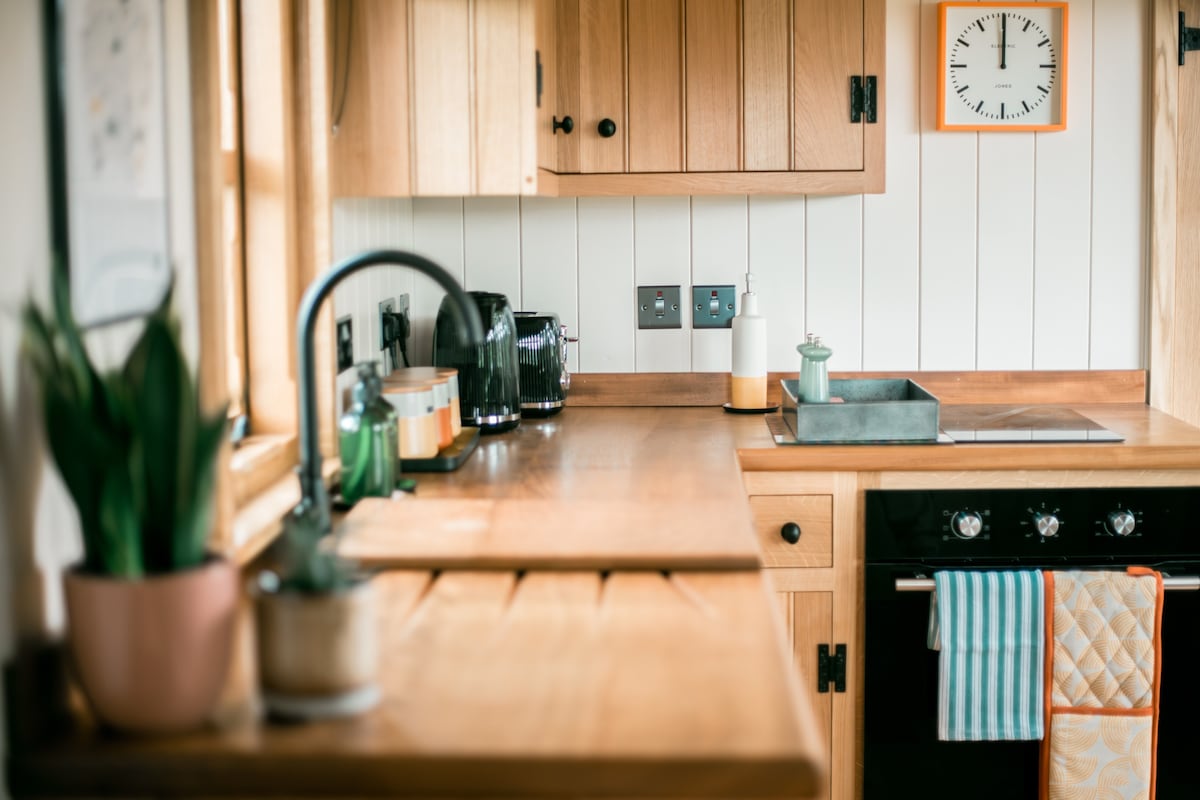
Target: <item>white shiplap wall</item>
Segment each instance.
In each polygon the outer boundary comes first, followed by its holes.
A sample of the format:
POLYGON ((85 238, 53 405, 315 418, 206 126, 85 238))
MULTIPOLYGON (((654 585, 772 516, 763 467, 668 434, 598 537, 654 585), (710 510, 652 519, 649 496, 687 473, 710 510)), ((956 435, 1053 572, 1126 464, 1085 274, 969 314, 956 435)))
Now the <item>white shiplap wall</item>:
MULTIPOLYGON (((640 284, 679 284, 686 304, 693 283, 741 284, 747 268, 756 274, 762 312, 769 318, 770 369, 797 369, 795 346, 811 330, 834 347, 833 369, 939 370, 1141 368, 1145 344, 1147 29, 1150 0, 1073 0, 1070 5, 1067 131, 1042 134, 937 132, 935 128, 937 5, 933 0, 888 0, 887 191, 881 195, 818 197, 476 198, 337 201, 334 216, 335 253, 340 257, 377 245, 410 246, 445 266, 471 289, 502 291, 517 309, 555 311, 580 337, 571 368, 585 372, 726 371, 731 363, 729 330, 691 330, 689 315, 678 331, 636 331, 635 287, 640 284)), ((337 314, 356 313, 356 358, 374 357, 377 299, 406 290, 412 295, 415 361, 429 363, 431 326, 441 294, 430 282, 398 270, 341 287, 335 297, 337 314)))

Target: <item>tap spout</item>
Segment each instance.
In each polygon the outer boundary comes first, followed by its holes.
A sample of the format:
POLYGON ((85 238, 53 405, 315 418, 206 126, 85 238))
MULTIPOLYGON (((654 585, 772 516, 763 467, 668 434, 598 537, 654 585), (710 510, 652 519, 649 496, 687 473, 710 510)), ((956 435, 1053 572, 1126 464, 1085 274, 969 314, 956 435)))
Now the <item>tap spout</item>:
POLYGON ((465 327, 469 343, 482 344, 484 337, 481 320, 474 304, 450 274, 430 260, 412 253, 396 250, 376 250, 365 252, 341 261, 310 285, 301 300, 297 322, 300 462, 297 470, 301 486, 301 501, 292 513, 300 518, 316 514, 321 533, 330 531, 330 501, 322 479, 321 455, 318 444, 318 423, 316 411, 315 361, 313 335, 319 308, 337 284, 350 275, 368 267, 387 264, 411 267, 433 279, 449 294, 465 327))

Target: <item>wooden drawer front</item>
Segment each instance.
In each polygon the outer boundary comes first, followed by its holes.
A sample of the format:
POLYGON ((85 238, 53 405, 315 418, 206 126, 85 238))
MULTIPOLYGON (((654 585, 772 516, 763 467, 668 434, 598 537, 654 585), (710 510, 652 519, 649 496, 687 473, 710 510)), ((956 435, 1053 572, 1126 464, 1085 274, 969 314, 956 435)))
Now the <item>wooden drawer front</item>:
POLYGON ((764 565, 770 567, 832 567, 832 495, 757 495, 749 498, 764 565), (790 544, 781 536, 781 529, 787 522, 795 522, 801 529, 800 539, 794 544, 790 544))

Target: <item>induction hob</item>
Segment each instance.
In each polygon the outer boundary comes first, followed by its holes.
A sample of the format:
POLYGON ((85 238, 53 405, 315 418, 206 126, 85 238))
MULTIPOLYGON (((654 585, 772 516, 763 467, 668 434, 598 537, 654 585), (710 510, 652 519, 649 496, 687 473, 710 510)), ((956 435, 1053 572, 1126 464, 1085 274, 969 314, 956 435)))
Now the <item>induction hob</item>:
POLYGON ((1117 442, 1125 440, 1123 436, 1068 408, 1045 406, 1018 407, 994 405, 942 406, 939 422, 943 432, 956 443, 1075 442, 1117 442))

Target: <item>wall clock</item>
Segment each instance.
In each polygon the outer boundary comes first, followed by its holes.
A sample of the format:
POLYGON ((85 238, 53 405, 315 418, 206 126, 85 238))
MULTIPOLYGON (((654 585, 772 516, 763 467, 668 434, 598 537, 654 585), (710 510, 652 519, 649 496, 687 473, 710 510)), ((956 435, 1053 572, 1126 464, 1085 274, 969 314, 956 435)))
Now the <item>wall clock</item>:
POLYGON ((986 131, 1049 131, 1066 129, 1067 36, 1068 11, 1066 3, 1011 2, 1007 3, 967 2, 944 2, 939 4, 938 130, 986 131))

